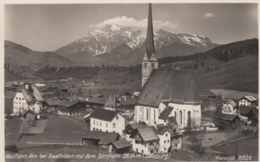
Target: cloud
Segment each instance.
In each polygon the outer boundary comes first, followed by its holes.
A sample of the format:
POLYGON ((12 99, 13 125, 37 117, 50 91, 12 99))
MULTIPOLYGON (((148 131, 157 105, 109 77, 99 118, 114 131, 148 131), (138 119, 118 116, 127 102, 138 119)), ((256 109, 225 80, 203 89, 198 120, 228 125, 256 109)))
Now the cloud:
POLYGON ((208 13, 204 14, 204 17, 208 18, 213 17, 215 17, 215 15, 211 13, 208 13))
MULTIPOLYGON (((100 27, 104 26, 108 24, 117 24, 121 26, 134 27, 146 28, 147 26, 147 19, 140 20, 136 20, 136 19, 129 17, 123 16, 121 17, 117 17, 105 20, 102 22, 96 24, 92 24, 88 26, 91 27, 100 27)), ((153 24, 154 28, 168 28, 172 29, 174 28, 178 28, 178 25, 173 23, 169 21, 153 20, 153 24)))

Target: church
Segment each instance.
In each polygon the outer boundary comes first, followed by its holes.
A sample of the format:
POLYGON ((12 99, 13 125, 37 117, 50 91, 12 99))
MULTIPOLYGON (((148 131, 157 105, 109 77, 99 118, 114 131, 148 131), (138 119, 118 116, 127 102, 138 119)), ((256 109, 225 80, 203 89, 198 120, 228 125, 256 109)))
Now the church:
POLYGON ((148 21, 146 43, 146 48, 144 56, 142 62, 142 89, 135 106, 135 115, 134 120, 136 123, 143 122, 150 126, 154 126, 155 128, 159 125, 166 124, 168 118, 174 117, 179 128, 183 130, 186 128, 195 128, 200 127, 201 121, 201 101, 196 84, 194 72, 192 71, 177 69, 161 69, 158 64, 158 60, 155 52, 154 43, 153 33, 152 12, 151 5, 149 5, 148 17, 148 21))

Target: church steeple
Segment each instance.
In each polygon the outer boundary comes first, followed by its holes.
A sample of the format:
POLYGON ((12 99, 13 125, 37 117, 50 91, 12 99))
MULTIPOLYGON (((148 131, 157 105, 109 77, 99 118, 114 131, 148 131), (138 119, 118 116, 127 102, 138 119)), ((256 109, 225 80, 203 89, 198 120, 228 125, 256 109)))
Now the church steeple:
POLYGON ((149 77, 153 69, 158 69, 158 62, 155 53, 154 45, 153 30, 153 24, 152 13, 152 9, 151 4, 149 4, 148 17, 147 33, 146 42, 146 49, 144 57, 142 63, 142 88, 149 77))
POLYGON ((154 53, 154 45, 153 30, 153 24, 152 20, 153 22, 152 15, 152 9, 151 4, 149 4, 148 19, 147 33, 146 44, 146 53, 151 56, 152 53, 154 53))

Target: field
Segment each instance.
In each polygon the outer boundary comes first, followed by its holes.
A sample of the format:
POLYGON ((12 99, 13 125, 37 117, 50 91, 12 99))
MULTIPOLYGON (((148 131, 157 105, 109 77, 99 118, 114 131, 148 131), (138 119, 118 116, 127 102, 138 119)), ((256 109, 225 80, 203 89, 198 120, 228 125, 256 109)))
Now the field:
MULTIPOLYGON (((21 144, 22 145, 28 142, 50 143, 80 143, 81 141, 81 135, 84 129, 88 129, 86 125, 85 127, 82 123, 60 116, 54 116, 48 115, 48 122, 46 127, 43 133, 39 134, 31 135, 24 135, 21 139, 17 144, 21 144)), ((20 134, 19 131, 21 121, 22 122, 20 118, 14 118, 10 119, 6 119, 5 124, 6 131, 7 133, 12 135, 6 138, 10 141, 14 141, 16 142, 20 134)))
POLYGON ((211 89, 227 89, 241 91, 249 92, 258 93, 258 57, 254 56, 248 56, 246 57, 230 61, 226 63, 223 63, 219 62, 218 67, 219 65, 219 70, 207 73, 202 73, 204 70, 204 68, 200 68, 195 71, 197 75, 197 83, 200 90, 211 89))
POLYGON ((253 159, 253 161, 258 161, 258 141, 258 137, 253 137, 251 138, 238 141, 236 141, 227 145, 217 146, 212 148, 212 149, 220 151, 223 151, 225 154, 230 155, 235 155, 236 149, 238 155, 251 155, 253 159))

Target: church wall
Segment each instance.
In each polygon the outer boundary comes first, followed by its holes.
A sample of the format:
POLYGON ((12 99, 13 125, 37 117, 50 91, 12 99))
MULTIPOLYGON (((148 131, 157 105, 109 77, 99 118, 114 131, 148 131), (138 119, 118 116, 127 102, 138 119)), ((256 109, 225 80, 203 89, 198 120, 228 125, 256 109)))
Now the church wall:
POLYGON ((159 122, 158 121, 159 113, 158 108, 151 107, 147 106, 143 106, 137 105, 135 107, 135 118, 134 116, 135 122, 140 122, 138 121, 144 122, 149 125, 157 125, 155 124, 159 122))
POLYGON ((168 116, 173 116, 175 117, 177 122, 179 126, 179 128, 184 128, 188 127, 188 112, 190 112, 191 122, 191 127, 200 126, 201 122, 201 105, 185 104, 169 103, 169 107, 170 106, 174 108, 170 115, 168 116))

